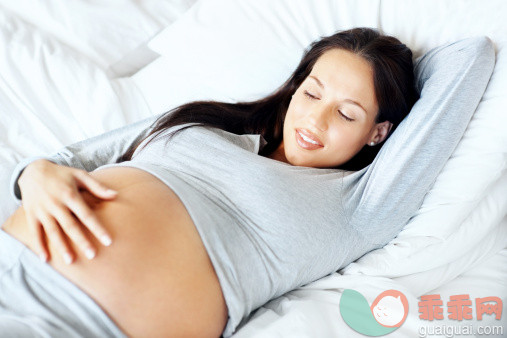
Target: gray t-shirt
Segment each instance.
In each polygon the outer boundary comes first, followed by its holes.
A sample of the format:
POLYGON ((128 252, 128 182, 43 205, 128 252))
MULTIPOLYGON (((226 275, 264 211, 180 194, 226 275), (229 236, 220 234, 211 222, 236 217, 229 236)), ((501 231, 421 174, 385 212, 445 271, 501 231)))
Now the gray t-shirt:
MULTIPOLYGON (((266 142, 261 135, 238 135, 211 127, 194 126, 186 129, 167 142, 166 131, 158 136, 145 148, 135 153, 132 160, 116 164, 116 159, 135 142, 146 135, 157 116, 66 147, 54 155, 46 158, 56 163, 92 171, 98 168, 114 166, 131 166, 141 168, 155 175, 175 191, 185 205, 203 241, 219 279, 229 311, 229 319, 223 335, 230 336, 252 311, 278 296, 337 271, 373 249, 381 248, 395 237, 419 208, 425 196, 461 138, 484 92, 493 70, 495 57, 493 46, 489 39, 481 37, 467 39, 432 50, 417 60, 415 70, 421 98, 382 148, 372 164, 359 171, 351 171, 295 166, 257 155, 266 142)), ((12 176, 13 195, 19 199, 19 190, 15 182, 21 171, 34 157, 19 163, 12 176)))

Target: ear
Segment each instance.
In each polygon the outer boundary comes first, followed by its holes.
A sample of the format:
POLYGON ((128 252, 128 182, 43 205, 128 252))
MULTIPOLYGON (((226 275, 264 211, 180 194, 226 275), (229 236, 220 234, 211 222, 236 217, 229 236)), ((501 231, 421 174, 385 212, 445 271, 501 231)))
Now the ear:
POLYGON ((390 121, 385 121, 380 123, 376 124, 375 128, 375 132, 373 135, 372 141, 378 144, 384 141, 387 137, 393 125, 390 121))

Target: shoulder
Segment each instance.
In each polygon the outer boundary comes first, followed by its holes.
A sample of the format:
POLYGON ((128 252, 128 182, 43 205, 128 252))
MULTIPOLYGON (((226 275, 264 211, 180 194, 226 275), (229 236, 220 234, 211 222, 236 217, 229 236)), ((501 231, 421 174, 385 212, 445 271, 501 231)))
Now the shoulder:
POLYGON ((259 134, 245 134, 239 135, 216 127, 208 126, 204 126, 198 123, 186 123, 171 127, 156 134, 154 142, 166 140, 169 135, 172 144, 179 144, 183 143, 189 145, 197 145, 200 147, 205 147, 210 146, 214 148, 239 148, 251 152, 258 153, 267 143, 263 137, 259 134))
POLYGON ((210 141, 214 141, 218 143, 223 142, 227 144, 241 148, 250 152, 258 153, 267 143, 265 139, 259 134, 243 134, 239 135, 219 128, 206 126, 196 126, 195 129, 195 133, 205 135, 209 138, 210 141))

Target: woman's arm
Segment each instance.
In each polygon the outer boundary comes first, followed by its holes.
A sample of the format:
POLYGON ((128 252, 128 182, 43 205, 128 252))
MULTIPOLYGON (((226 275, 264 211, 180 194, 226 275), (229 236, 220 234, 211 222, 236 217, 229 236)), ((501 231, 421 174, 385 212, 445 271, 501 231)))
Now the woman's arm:
POLYGON ((19 162, 12 172, 10 183, 12 196, 20 203, 21 197, 18 181, 25 168, 31 163, 40 159, 44 159, 60 165, 86 170, 90 172, 102 165, 113 163, 125 152, 132 146, 147 135, 151 126, 160 115, 156 115, 139 121, 85 140, 66 146, 54 154, 46 157, 41 156, 37 156, 26 158, 19 162))
POLYGON ((358 190, 350 197, 360 199, 351 205, 357 205, 350 218, 350 224, 378 245, 383 246, 396 236, 420 207, 426 195, 462 137, 484 93, 494 68, 495 60, 495 51, 492 43, 487 37, 475 37, 462 40, 449 45, 436 48, 430 51, 416 61, 415 66, 416 84, 421 96, 410 113, 386 142, 375 159, 358 182, 358 190))
POLYGON ((55 154, 49 157, 36 157, 27 159, 18 164, 11 178, 12 191, 15 198, 20 202, 22 194, 24 210, 30 232, 34 236, 36 249, 42 260, 46 261, 50 258, 47 246, 47 237, 58 248, 65 261, 70 264, 73 260, 74 253, 65 237, 69 237, 79 247, 87 257, 91 259, 95 256, 96 250, 93 244, 83 230, 83 226, 106 246, 110 245, 112 241, 111 237, 81 195, 79 189, 84 189, 101 199, 109 200, 116 198, 116 193, 94 179, 88 172, 102 165, 114 162, 126 151, 140 140, 146 136, 157 117, 151 117, 141 121, 65 147, 55 154))

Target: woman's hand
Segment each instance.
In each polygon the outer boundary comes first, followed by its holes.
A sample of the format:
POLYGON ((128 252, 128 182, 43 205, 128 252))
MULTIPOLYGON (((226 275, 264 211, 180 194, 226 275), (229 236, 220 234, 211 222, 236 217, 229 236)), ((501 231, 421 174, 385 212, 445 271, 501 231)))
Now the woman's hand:
POLYGON ((36 160, 28 165, 22 173, 18 181, 28 225, 35 238, 35 246, 38 250, 38 254, 43 261, 48 261, 49 253, 44 237, 44 233, 62 255, 67 265, 72 263, 74 254, 64 236, 68 236, 84 253, 87 258, 92 259, 95 255, 96 251, 93 245, 83 232, 83 225, 87 227, 91 232, 103 245, 107 246, 111 244, 111 238, 80 194, 79 188, 83 188, 99 198, 104 199, 112 199, 116 197, 116 192, 107 188, 97 181, 84 170, 62 166, 46 160, 36 160))

